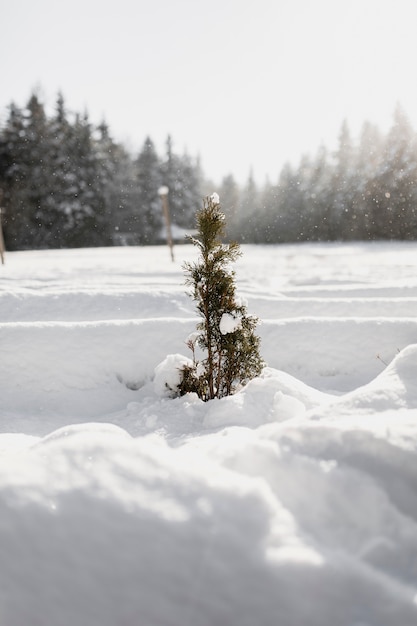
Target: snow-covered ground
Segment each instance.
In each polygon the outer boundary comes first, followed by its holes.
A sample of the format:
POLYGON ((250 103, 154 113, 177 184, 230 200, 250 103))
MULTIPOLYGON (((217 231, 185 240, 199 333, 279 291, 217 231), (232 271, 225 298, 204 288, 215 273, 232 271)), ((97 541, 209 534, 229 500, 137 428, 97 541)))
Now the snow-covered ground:
POLYGON ((182 261, 195 258, 194 247, 176 247, 174 264, 166 247, 96 249, 8 253, 0 276, 0 626, 417 626, 417 243, 384 244, 245 246, 236 268, 238 293, 248 301, 248 311, 260 316, 261 353, 269 365, 264 374, 234 396, 205 403, 192 395, 175 399, 165 398, 153 380, 155 367, 169 354, 189 355, 184 339, 195 329, 196 315, 192 300, 185 293, 182 261))

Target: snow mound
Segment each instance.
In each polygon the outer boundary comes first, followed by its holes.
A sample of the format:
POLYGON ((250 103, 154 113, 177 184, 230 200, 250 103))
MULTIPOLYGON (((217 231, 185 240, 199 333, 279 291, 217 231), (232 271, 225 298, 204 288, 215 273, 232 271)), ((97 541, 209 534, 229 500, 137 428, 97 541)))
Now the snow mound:
POLYGON ((162 441, 148 438, 134 440, 114 429, 84 425, 60 430, 1 466, 0 490, 2 563, 0 586, 8 602, 2 609, 2 620, 9 625, 82 623, 87 614, 91 624, 134 624, 136 619, 145 624, 170 624, 248 623, 247 611, 255 619, 259 597, 245 598, 244 589, 256 587, 267 604, 277 604, 271 589, 278 583, 279 572, 275 562, 280 556, 300 562, 309 570, 321 562, 320 557, 299 538, 293 518, 275 499, 262 481, 241 476, 190 451, 172 450, 162 441), (273 549, 275 561, 267 555, 273 549))
MULTIPOLYGON (((353 314, 349 317, 316 318, 312 317, 294 317, 290 319, 263 319, 259 329, 263 357, 270 366, 288 373, 313 387, 330 393, 351 391, 362 385, 371 381, 384 369, 383 363, 377 358, 379 354, 384 362, 389 363, 400 350, 415 342, 417 335, 417 318, 390 318, 382 317, 355 318, 353 314)), ((379 309, 377 315, 382 315, 379 309)))
POLYGON ((2 619, 10 626, 47 623, 65 626, 85 622, 98 625, 133 624, 204 626, 215 624, 275 626, 278 614, 282 626, 371 623, 388 626, 395 622, 412 626, 417 618, 412 582, 417 576, 417 502, 412 493, 417 467, 408 454, 380 443, 385 456, 370 453, 372 436, 353 437, 319 425, 284 431, 276 424, 257 429, 235 428, 191 440, 174 450, 158 435, 134 439, 110 425, 82 425, 58 431, 0 463, 0 491, 2 563, 0 585, 7 602, 2 605, 2 619), (392 466, 404 487, 400 493, 389 479, 387 469, 392 466), (354 492, 358 507, 352 507, 349 494, 354 492), (362 463, 354 459, 362 453, 362 463))
POLYGON ((321 411, 321 416, 327 416, 331 413, 340 416, 354 412, 363 414, 370 413, 377 413, 397 409, 417 409, 417 344, 412 344, 403 349, 384 370, 381 374, 369 383, 358 388, 344 395, 335 402, 329 404, 325 410, 321 411))
POLYGON ((169 354, 162 362, 156 366, 154 373, 154 389, 157 394, 162 397, 175 397, 178 393, 178 388, 181 382, 181 370, 184 366, 188 366, 192 367, 193 363, 191 359, 180 354, 169 354))
POLYGON ((221 399, 221 401, 215 400, 209 403, 209 407, 204 419, 204 425, 207 429, 224 427, 232 425, 243 425, 251 427, 257 427, 267 422, 282 421, 287 419, 303 417, 306 411, 304 403, 294 395, 285 393, 281 390, 282 386, 279 377, 260 377, 252 380, 236 394, 221 399))
POLYGON ((207 429, 224 427, 234 425, 241 425, 255 428, 269 422, 279 422, 291 419, 303 418, 307 410, 330 402, 335 397, 312 388, 286 373, 272 368, 265 367, 261 376, 250 381, 239 391, 232 396, 223 398, 221 402, 214 400, 208 404, 208 410, 204 418, 204 425, 207 429))

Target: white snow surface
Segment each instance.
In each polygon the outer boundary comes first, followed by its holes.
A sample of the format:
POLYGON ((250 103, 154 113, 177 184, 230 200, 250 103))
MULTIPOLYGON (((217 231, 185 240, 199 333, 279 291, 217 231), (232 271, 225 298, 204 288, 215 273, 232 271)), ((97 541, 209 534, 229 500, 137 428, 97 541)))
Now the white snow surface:
POLYGON ((174 399, 167 397, 157 374, 169 370, 175 385, 175 365, 191 357, 185 343, 198 321, 193 302, 186 294, 181 262, 196 258, 193 246, 176 247, 174 264, 166 247, 9 252, 0 274, 0 625, 8 626, 417 626, 417 243, 373 244, 309 244, 274 246, 242 246, 243 255, 236 265, 238 294, 248 302, 248 313, 260 317, 261 352, 269 367, 234 396, 205 403, 192 394, 174 399))

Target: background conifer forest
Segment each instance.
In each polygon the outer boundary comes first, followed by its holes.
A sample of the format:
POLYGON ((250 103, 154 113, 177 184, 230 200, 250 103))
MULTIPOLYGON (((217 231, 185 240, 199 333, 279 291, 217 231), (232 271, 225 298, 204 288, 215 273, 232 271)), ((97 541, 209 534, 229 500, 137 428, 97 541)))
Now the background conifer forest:
POLYGON ((214 191, 218 192, 228 226, 227 237, 242 243, 271 243, 313 241, 415 239, 417 230, 417 136, 400 106, 395 110, 391 128, 384 134, 371 122, 365 122, 359 138, 352 138, 347 121, 342 122, 336 150, 320 146, 315 155, 304 155, 297 165, 287 163, 277 171, 276 181, 267 180, 260 186, 251 172, 245 184, 238 184, 232 173, 226 173, 221 181, 210 181, 204 175, 198 157, 176 153, 171 136, 167 137, 164 154, 159 154, 150 136, 146 138, 138 154, 133 154, 123 145, 114 140, 106 123, 94 126, 87 115, 67 111, 63 95, 58 93, 54 111, 49 115, 38 95, 34 91, 24 107, 12 103, 0 118, 0 187, 2 191, 2 222, 6 246, 8 250, 126 245, 149 245, 164 242, 165 234, 159 189, 163 185, 169 187, 169 205, 175 236, 194 229, 196 212, 203 196, 214 191))

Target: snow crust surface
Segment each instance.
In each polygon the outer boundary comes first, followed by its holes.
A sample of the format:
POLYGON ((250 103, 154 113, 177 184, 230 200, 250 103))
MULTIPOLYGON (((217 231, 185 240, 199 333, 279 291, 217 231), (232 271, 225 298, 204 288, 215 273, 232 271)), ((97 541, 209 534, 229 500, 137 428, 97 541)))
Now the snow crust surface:
POLYGON ((268 365, 263 374, 232 397, 203 403, 194 394, 172 399, 164 383, 168 372, 175 387, 176 367, 191 357, 185 343, 197 324, 193 303, 185 292, 181 262, 195 257, 193 246, 178 247, 173 264, 165 247, 49 251, 8 253, 0 277, 0 624, 10 626, 136 625, 157 626, 366 626, 417 626, 417 245, 413 243, 311 244, 277 246, 244 246, 237 267, 237 289, 251 312, 260 318, 261 353, 268 365))

